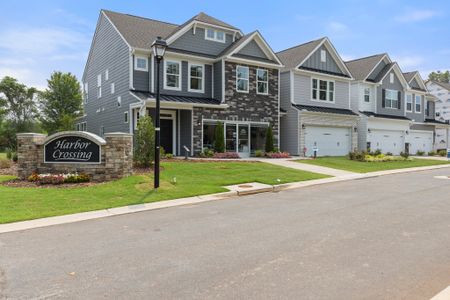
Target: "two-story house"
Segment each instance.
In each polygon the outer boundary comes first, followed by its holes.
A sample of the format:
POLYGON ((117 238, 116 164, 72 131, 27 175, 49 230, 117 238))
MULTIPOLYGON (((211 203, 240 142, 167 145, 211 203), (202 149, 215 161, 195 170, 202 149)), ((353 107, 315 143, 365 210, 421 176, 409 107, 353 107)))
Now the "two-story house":
POLYGON ((277 53, 285 67, 281 71, 280 91, 281 107, 284 112, 280 122, 281 126, 281 149, 292 154, 311 156, 316 151, 318 156, 333 156, 346 155, 357 148, 357 127, 358 115, 351 110, 350 87, 352 75, 328 38, 325 37, 287 49, 277 53))
POLYGON ((435 99, 435 120, 432 122, 436 123, 435 136, 435 149, 437 150, 448 149, 450 145, 450 124, 450 84, 427 80, 425 84, 429 92, 435 99))
POLYGON ((360 118, 358 124, 358 142, 360 150, 374 150, 379 149, 384 153, 390 152, 396 155, 405 150, 407 135, 409 132, 412 121, 406 116, 405 97, 405 91, 409 88, 406 80, 397 63, 392 61, 386 53, 384 53, 345 62, 354 78, 351 89, 351 94, 352 110, 360 114, 360 118))
POLYGON ((236 27, 202 13, 197 15, 180 25, 109 11, 101 10, 83 77, 84 111, 85 115, 79 122, 79 128, 101 135, 107 132, 121 131, 133 133, 142 114, 154 115, 156 84, 156 63, 151 51, 151 45, 158 36, 164 38, 169 45, 160 67, 161 115, 161 144, 165 151, 177 155, 184 155, 185 147, 192 149, 191 154, 197 154, 205 148, 213 147, 215 140, 215 128, 220 121, 224 126, 226 151, 238 152, 242 156, 248 156, 256 150, 264 149, 267 127, 273 126, 275 146, 279 146, 279 73, 282 63, 258 31, 246 34, 236 27))

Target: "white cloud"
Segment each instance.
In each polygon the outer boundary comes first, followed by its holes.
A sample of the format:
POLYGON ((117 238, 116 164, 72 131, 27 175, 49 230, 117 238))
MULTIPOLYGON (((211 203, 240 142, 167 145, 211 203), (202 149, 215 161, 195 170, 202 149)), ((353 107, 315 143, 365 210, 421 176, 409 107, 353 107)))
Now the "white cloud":
POLYGON ((439 12, 431 10, 410 10, 401 15, 399 15, 394 19, 398 22, 406 23, 415 22, 426 20, 434 17, 439 15, 439 12))
POLYGON ((348 27, 347 25, 340 22, 332 21, 328 23, 326 27, 327 27, 327 29, 333 33, 343 33, 347 31, 348 27))
POLYGON ((422 56, 416 55, 406 55, 404 56, 400 55, 396 56, 392 55, 393 61, 399 62, 398 63, 400 67, 403 71, 413 70, 411 69, 414 68, 418 68, 422 65, 425 60, 422 56))

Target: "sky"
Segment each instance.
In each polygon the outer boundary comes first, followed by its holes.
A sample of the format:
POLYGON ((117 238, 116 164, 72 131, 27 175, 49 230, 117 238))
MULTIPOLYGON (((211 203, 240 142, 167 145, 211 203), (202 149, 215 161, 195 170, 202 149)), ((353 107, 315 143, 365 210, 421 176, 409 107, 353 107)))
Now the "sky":
POLYGON ((444 0, 430 1, 414 1, 377 0, 369 1, 347 0, 325 1, 321 0, 307 1, 268 0, 248 1, 236 0, 220 1, 195 0, 191 1, 115 0, 104 1, 88 0, 14 0, 16 1, 0 1, 0 78, 7 75, 17 78, 21 82, 29 86, 45 89, 48 79, 53 71, 70 72, 81 78, 100 11, 104 9, 180 24, 202 11, 237 27, 245 33, 258 29, 276 52, 324 36, 328 36, 343 59, 347 60, 387 52, 393 60, 397 61, 404 72, 419 70, 424 78, 433 70, 450 70, 450 2, 444 0))

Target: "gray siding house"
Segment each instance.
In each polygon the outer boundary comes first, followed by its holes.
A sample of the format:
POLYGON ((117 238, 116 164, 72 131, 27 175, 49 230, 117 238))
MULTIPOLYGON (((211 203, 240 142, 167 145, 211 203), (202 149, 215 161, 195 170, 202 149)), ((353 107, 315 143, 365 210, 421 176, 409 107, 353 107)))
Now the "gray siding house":
POLYGON ((275 143, 279 148, 279 70, 284 66, 258 31, 245 34, 237 28, 203 13, 197 15, 180 25, 110 11, 101 10, 85 70, 82 78, 84 103, 84 116, 79 120, 78 129, 102 135, 107 132, 135 132, 139 117, 145 114, 154 116, 156 84, 156 63, 151 51, 152 42, 159 36, 167 41, 168 47, 161 65, 160 75, 161 105, 161 145, 167 152, 183 156, 187 147, 192 155, 200 153, 203 149, 213 147, 216 127, 219 122, 224 124, 226 151, 237 152, 244 157, 264 148, 266 131, 269 125, 273 127, 275 143))
POLYGON ((345 155, 357 147, 357 134, 356 128, 358 119, 358 115, 351 110, 350 95, 350 84, 352 80, 351 74, 328 38, 323 38, 293 47, 277 53, 285 67, 281 70, 280 96, 282 109, 287 112, 281 117, 281 149, 295 155, 310 156, 316 151, 319 156, 345 155))
POLYGON ((434 122, 434 106, 433 99, 427 96, 427 90, 418 72, 403 73, 397 63, 392 61, 387 53, 383 53, 346 62, 347 66, 353 75, 351 98, 353 111, 360 115, 358 126, 358 149, 363 150, 374 150, 378 149, 385 153, 389 152, 397 155, 406 151, 414 155, 417 151, 429 152, 433 150, 434 136, 434 126, 429 122, 434 122))

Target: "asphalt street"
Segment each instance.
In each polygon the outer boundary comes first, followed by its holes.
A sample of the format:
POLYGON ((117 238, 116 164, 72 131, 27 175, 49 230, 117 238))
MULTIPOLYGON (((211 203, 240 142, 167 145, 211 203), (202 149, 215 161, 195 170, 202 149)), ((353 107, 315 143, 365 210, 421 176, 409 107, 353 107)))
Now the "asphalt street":
POLYGON ((0 299, 410 299, 428 299, 450 285, 450 180, 434 179, 435 175, 450 175, 450 168, 329 184, 275 193, 268 193, 87 221, 11 233, 0 234, 0 299))

